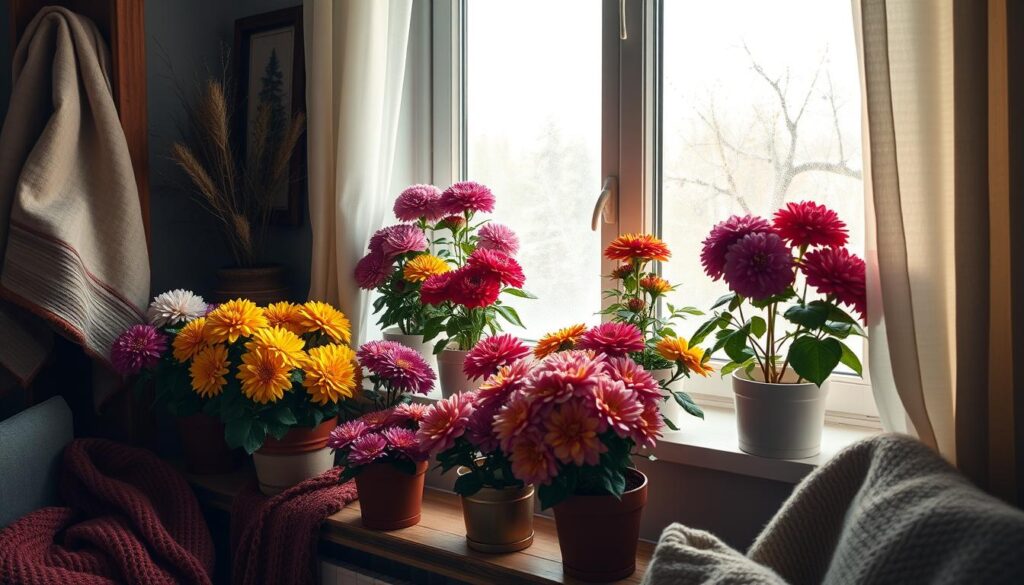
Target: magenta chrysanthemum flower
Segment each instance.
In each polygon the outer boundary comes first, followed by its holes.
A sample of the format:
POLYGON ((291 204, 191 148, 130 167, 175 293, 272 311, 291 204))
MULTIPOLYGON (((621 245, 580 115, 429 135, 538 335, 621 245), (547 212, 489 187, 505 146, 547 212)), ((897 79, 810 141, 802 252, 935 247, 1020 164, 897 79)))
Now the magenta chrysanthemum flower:
POLYGON ((369 433, 363 435, 356 439, 351 443, 351 449, 348 456, 348 464, 357 466, 369 464, 384 455, 386 449, 388 444, 384 436, 379 433, 369 433))
POLYGON ((392 415, 389 419, 388 424, 403 424, 408 422, 417 423, 422 419, 429 407, 428 405, 420 403, 405 403, 399 405, 392 410, 392 415))
POLYGON ((488 378, 483 382, 478 390, 478 407, 485 408, 493 405, 501 406, 513 392, 523 389, 533 369, 533 363, 525 358, 508 365, 501 367, 498 372, 488 378))
POLYGON ((493 421, 500 407, 499 403, 482 401, 478 395, 476 402, 476 408, 470 416, 464 437, 482 453, 486 454, 495 451, 499 446, 499 442, 493 428, 493 421))
POLYGON ((656 403, 646 403, 641 414, 635 422, 629 436, 638 446, 642 447, 651 448, 655 447, 657 441, 661 436, 661 431, 664 425, 661 413, 656 403))
POLYGON ((348 421, 338 426, 331 431, 328 440, 328 447, 335 450, 343 449, 367 432, 369 430, 366 424, 360 419, 348 421))
POLYGON ((866 317, 866 266, 864 261, 844 248, 823 248, 808 252, 804 258, 803 271, 809 285, 814 287, 819 293, 833 296, 838 302, 848 305, 861 315, 862 319, 866 317))
POLYGON ((590 392, 603 375, 605 367, 605 356, 591 351, 571 350, 554 354, 548 357, 535 368, 530 378, 526 392, 538 407, 548 403, 558 404, 590 392))
POLYGON ((764 299, 783 292, 794 282, 793 259, 790 249, 776 233, 754 233, 743 237, 729 248, 723 277, 732 291, 752 299, 764 299))
POLYGON ((393 408, 368 412, 362 415, 358 420, 364 424, 368 430, 375 431, 387 425, 391 424, 394 412, 393 408))
POLYGON ((497 251, 486 249, 478 249, 469 256, 466 266, 488 271, 496 275, 504 286, 522 287, 525 282, 525 276, 519 263, 509 255, 497 251))
POLYGON ((703 242, 703 248, 701 254, 701 262, 707 275, 717 281, 723 276, 725 268, 727 252, 731 246, 748 234, 772 232, 772 228, 764 218, 749 215, 744 216, 733 216, 726 220, 715 225, 708 236, 703 242))
POLYGON ((475 393, 458 393, 437 402, 427 411, 420 424, 417 436, 423 451, 431 454, 440 452, 452 447, 456 439, 463 435, 469 422, 469 418, 475 409, 475 393))
POLYGON ((513 256, 519 251, 520 245, 520 241, 516 233, 510 228, 502 224, 493 223, 488 223, 481 227, 478 234, 479 238, 478 246, 482 249, 492 250, 513 256))
POLYGON ((140 324, 131 326, 116 339, 112 347, 110 356, 112 364, 116 370, 123 375, 131 375, 138 374, 143 368, 148 369, 155 366, 167 348, 167 336, 161 333, 151 325, 140 324))
POLYGON ((441 208, 446 214, 455 215, 466 213, 485 212, 493 212, 495 203, 495 196, 489 188, 482 184, 471 181, 466 181, 453 184, 442 193, 440 204, 441 208))
POLYGON ((606 322, 591 328, 582 335, 576 346, 579 349, 587 349, 613 357, 622 356, 643 350, 645 346, 642 333, 636 326, 628 323, 606 322))
POLYGON ((389 260, 400 255, 412 252, 423 252, 429 247, 425 234, 416 225, 399 224, 379 229, 371 238, 369 245, 370 252, 379 251, 389 260))
POLYGON ((781 237, 794 247, 826 246, 833 247, 844 246, 848 240, 848 232, 846 224, 841 220, 836 212, 822 205, 809 201, 805 201, 798 203, 788 203, 785 208, 779 210, 774 214, 773 225, 781 237))
POLYGON ((370 290, 377 288, 387 280, 391 274, 393 267, 392 261, 388 259, 381 250, 375 250, 370 252, 359 261, 354 270, 354 277, 357 284, 361 289, 370 290))
POLYGON ((626 389, 623 384, 606 376, 602 376, 592 394, 593 406, 601 422, 598 432, 604 432, 610 428, 621 437, 626 437, 635 429, 636 423, 645 408, 634 392, 626 389))
POLYGON ((663 397, 660 385, 649 372, 627 356, 608 359, 605 369, 610 378, 622 383, 626 389, 635 392, 637 396, 645 405, 649 403, 656 404, 663 397))
POLYGON ((406 188, 396 199, 393 210, 396 217, 401 221, 414 222, 422 218, 428 221, 436 221, 443 216, 440 206, 441 190, 434 185, 418 184, 406 188))
POLYGON ((499 369, 529 355, 531 350, 519 338, 507 333, 484 338, 467 353, 463 368, 464 373, 471 379, 483 379, 495 374, 499 369))
POLYGON ((393 390, 426 394, 433 388, 435 373, 416 351, 398 343, 390 341, 372 341, 361 346, 356 355, 361 365, 367 369, 383 383, 393 390))
POLYGON ((423 452, 416 435, 416 432, 409 429, 394 427, 386 429, 381 433, 387 442, 390 448, 403 454, 413 460, 418 460, 425 459, 427 454, 423 452))

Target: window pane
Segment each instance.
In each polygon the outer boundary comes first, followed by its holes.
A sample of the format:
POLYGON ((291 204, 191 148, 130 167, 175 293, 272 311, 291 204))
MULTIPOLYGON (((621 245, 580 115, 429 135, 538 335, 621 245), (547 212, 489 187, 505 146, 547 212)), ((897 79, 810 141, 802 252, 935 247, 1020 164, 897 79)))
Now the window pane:
POLYGON ((668 0, 664 3, 662 233, 676 254, 665 267, 666 277, 682 284, 679 302, 706 308, 727 289, 723 283, 712 282, 704 275, 699 260, 700 244, 714 224, 733 214, 751 213, 767 217, 788 201, 815 200, 836 210, 850 228, 850 251, 864 257, 864 201, 862 176, 859 75, 850 2, 846 0, 794 0, 766 2, 762 0, 668 0))
POLYGON ((535 338, 551 329, 582 321, 597 322, 594 313, 600 309, 600 236, 590 228, 591 210, 600 188, 601 100, 601 2, 590 0, 468 0, 466 17, 466 110, 467 178, 489 185, 498 197, 494 220, 510 226, 520 235, 522 247, 519 257, 527 277, 527 288, 542 300, 511 299, 527 327, 526 336, 535 338))

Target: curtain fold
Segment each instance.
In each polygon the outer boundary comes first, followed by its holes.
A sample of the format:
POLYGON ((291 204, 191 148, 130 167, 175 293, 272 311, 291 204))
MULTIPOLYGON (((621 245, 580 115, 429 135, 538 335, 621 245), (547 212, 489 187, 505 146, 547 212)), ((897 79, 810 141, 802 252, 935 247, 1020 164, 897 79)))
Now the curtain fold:
POLYGON ((310 298, 336 303, 352 321, 354 344, 368 340, 368 295, 354 284, 351 274, 372 233, 381 226, 390 199, 388 191, 394 165, 413 0, 304 0, 305 57, 307 70, 308 160, 309 209, 313 235, 310 298))

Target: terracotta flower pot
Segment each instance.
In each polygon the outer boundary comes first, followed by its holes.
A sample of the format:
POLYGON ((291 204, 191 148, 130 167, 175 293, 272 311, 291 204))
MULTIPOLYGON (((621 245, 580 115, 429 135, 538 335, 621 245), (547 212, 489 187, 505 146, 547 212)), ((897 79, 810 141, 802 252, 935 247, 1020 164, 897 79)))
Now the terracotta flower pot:
POLYGON ((234 470, 240 460, 241 450, 232 450, 228 447, 224 437, 224 426, 220 419, 201 413, 177 418, 176 423, 179 433, 186 468, 191 474, 206 475, 228 473, 234 470))
POLYGON ((216 287, 211 297, 212 301, 219 303, 238 298, 246 298, 260 305, 287 300, 289 296, 289 291, 284 279, 285 271, 284 267, 279 265, 261 267, 243 268, 226 268, 218 270, 216 274, 217 280, 216 287))
POLYGON ((359 498, 362 522, 365 527, 376 530, 395 530, 415 525, 420 522, 423 493, 428 462, 423 461, 416 464, 416 473, 411 475, 400 470, 391 463, 371 463, 355 477, 359 498))
POLYGON ((622 579, 634 573, 636 566, 636 555, 642 512, 647 500, 648 483, 645 474, 631 469, 627 477, 627 490, 620 500, 610 495, 573 495, 553 507, 564 571, 567 576, 590 582, 608 582, 622 579))
POLYGON ((447 398, 456 393, 476 390, 482 381, 471 381, 463 371, 463 367, 468 351, 455 349, 444 349, 437 357, 440 384, 443 397, 447 398))
MULTIPOLYGON (((534 487, 531 485, 523 487, 498 489, 484 487, 472 496, 461 497, 463 513, 467 534, 467 545, 474 550, 486 553, 502 553, 522 550, 533 544, 534 487)), ((460 476, 470 471, 463 466, 457 471, 460 476)))
POLYGON ((268 436, 262 447, 253 454, 253 458, 261 491, 268 495, 274 495, 305 480, 319 475, 333 467, 334 455, 326 445, 330 433, 337 425, 337 417, 325 421, 315 428, 292 428, 280 441, 268 436))
POLYGON ((769 458, 796 459, 811 457, 819 453, 828 389, 827 380, 820 388, 813 383, 796 383, 796 374, 787 375, 783 383, 773 384, 752 379, 741 369, 732 374, 732 383, 735 399, 737 426, 740 449, 751 454, 769 458))
POLYGON ((417 351, 432 369, 436 373, 438 365, 436 356, 433 353, 433 343, 423 341, 423 335, 409 335, 401 333, 400 329, 396 327, 392 327, 383 331, 383 338, 388 341, 393 341, 399 343, 417 351))

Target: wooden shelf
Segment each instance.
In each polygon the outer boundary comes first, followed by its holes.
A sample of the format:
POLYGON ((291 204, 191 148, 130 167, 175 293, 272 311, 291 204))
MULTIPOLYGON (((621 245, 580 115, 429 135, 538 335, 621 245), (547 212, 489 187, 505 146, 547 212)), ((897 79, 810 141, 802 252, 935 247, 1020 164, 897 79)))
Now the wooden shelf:
MULTIPOLYGON (((505 554, 485 554, 470 550, 466 544, 461 504, 457 495, 428 487, 424 495, 422 519, 419 525, 387 533, 362 527, 358 500, 328 518, 322 529, 322 538, 337 544, 469 583, 489 584, 577 584, 581 582, 563 575, 560 552, 553 519, 535 516, 535 539, 533 545, 523 551, 505 554)), ((207 476, 186 475, 204 504, 229 511, 234 496, 252 479, 252 472, 247 470, 229 475, 207 476)), ((653 551, 653 543, 640 541, 636 573, 618 583, 639 585, 653 551)))

